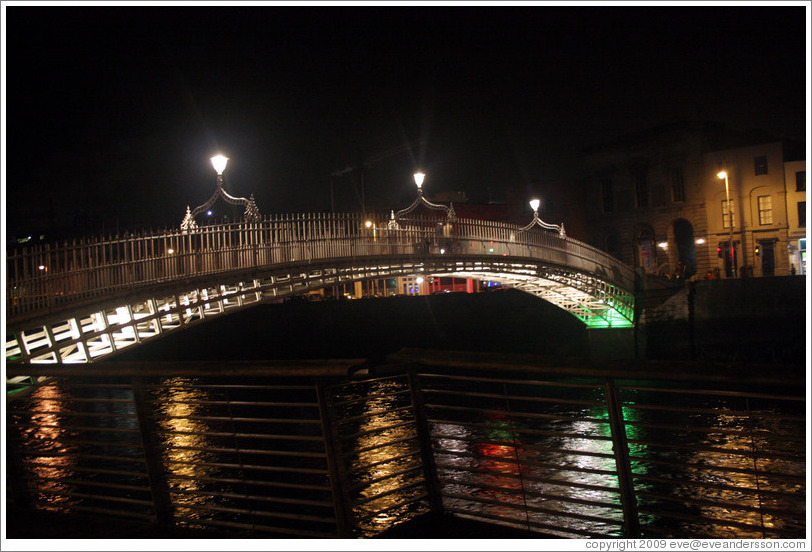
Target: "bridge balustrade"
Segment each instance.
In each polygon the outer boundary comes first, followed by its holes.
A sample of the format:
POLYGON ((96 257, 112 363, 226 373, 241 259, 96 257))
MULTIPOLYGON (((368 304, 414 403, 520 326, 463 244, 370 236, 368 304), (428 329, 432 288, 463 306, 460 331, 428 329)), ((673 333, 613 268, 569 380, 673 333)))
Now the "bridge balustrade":
POLYGON ((508 260, 532 259, 572 270, 585 275, 595 275, 627 291, 634 288, 633 270, 607 254, 582 242, 540 229, 524 231, 518 226, 500 222, 460 219, 453 222, 428 218, 409 218, 390 228, 386 215, 338 214, 321 214, 272 215, 260 221, 209 225, 185 233, 178 229, 100 237, 12 249, 7 252, 7 317, 50 311, 56 307, 92 297, 201 276, 284 264, 370 257, 439 256, 500 256, 508 260), (370 228, 364 224, 367 220, 375 222, 370 228))

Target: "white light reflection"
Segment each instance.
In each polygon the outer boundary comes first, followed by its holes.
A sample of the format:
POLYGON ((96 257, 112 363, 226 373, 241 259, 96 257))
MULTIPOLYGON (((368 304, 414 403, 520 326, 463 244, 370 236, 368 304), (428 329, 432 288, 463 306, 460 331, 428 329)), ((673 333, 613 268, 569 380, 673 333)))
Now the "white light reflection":
POLYGON ((67 430, 63 427, 61 414, 67 397, 62 389, 56 383, 38 388, 31 396, 33 410, 40 411, 32 415, 31 421, 37 426, 23 429, 22 440, 26 447, 38 450, 42 455, 28 457, 24 466, 34 475, 33 484, 39 506, 45 510, 58 511, 69 505, 72 499, 66 494, 70 489, 63 481, 73 476, 77 460, 76 455, 64 440, 67 430))

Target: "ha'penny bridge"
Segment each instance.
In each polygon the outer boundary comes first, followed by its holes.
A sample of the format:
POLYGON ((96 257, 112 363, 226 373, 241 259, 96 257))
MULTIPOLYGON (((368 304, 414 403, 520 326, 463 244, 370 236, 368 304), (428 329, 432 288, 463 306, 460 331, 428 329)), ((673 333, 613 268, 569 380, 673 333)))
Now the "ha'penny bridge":
POLYGON ((409 207, 389 214, 295 214, 261 217, 253 199, 234 197, 224 190, 223 174, 228 158, 217 156, 211 159, 217 174, 217 188, 208 201, 192 210, 188 208, 178 229, 110 237, 98 237, 17 249, 7 252, 6 361, 10 363, 87 363, 110 357, 127 348, 210 319, 268 301, 352 282, 406 276, 454 276, 498 282, 533 294, 564 309, 589 327, 620 328, 634 325, 634 270, 598 249, 567 237, 563 226, 547 223, 538 218, 539 199, 530 201, 535 216, 526 227, 491 221, 458 219, 452 206, 432 203, 422 195, 423 173, 416 173, 417 197, 409 207), (244 221, 229 224, 198 226, 196 216, 208 210, 218 198, 245 208, 244 221), (440 216, 418 216, 421 211, 440 216))
POLYGON ((272 216, 252 221, 50 244, 7 252, 6 360, 10 363, 85 363, 109 357, 124 349, 209 319, 272 300, 351 282, 406 276, 453 276, 494 281, 537 295, 572 314, 589 327, 627 327, 633 325, 634 277, 632 269, 595 248, 537 225, 522 227, 498 222, 458 219, 453 217, 425 218, 389 215, 333 214, 301 214, 272 216))

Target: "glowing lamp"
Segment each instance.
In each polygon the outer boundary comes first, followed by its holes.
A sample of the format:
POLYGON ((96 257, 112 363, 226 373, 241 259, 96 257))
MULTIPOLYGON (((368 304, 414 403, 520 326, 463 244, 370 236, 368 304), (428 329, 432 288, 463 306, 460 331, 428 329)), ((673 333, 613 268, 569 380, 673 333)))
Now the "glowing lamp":
POLYGON ((721 172, 717 173, 717 177, 720 179, 724 179, 728 176, 727 175, 726 171, 719 171, 721 172))
POLYGON ((366 228, 371 228, 373 224, 372 221, 368 220, 364 222, 364 224, 366 228))
POLYGON ((420 190, 422 189, 422 185, 425 177, 425 173, 418 172, 413 175, 415 183, 419 191, 420 190))
POLYGON ((666 242, 659 242, 658 245, 660 248, 667 249, 668 247, 668 243, 666 242))
POLYGON ((535 198, 529 201, 529 203, 534 212, 538 212, 538 211, 540 204, 540 200, 535 198))
POLYGON ((421 277, 417 277, 416 280, 415 280, 418 285, 423 283, 424 281, 425 280, 421 277))
POLYGON ((695 243, 700 245, 706 243, 706 240, 703 238, 698 238, 695 243))
POLYGON ((214 169, 218 175, 222 175, 226 167, 229 158, 222 155, 218 155, 211 158, 211 162, 214 169))

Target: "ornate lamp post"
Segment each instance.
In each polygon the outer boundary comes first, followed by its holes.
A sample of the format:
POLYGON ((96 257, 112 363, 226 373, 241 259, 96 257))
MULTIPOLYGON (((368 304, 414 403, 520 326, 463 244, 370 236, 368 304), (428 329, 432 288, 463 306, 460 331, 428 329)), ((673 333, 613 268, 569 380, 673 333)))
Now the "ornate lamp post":
POLYGON ((422 188, 425 177, 425 174, 421 172, 416 172, 413 176, 417 189, 417 197, 413 203, 408 207, 395 213, 392 209, 388 228, 399 228, 397 220, 413 211, 422 204, 430 209, 437 210, 442 210, 446 212, 448 222, 452 222, 456 220, 456 215, 453 207, 453 203, 448 206, 433 203, 427 200, 423 195, 422 188))
POLYGON ((732 210, 729 193, 729 183, 727 171, 721 171, 717 174, 717 178, 725 180, 725 188, 729 226, 729 251, 731 262, 731 271, 733 279, 737 277, 737 261, 734 248, 733 235, 733 219, 732 210))
POLYGON ((541 202, 539 198, 534 198, 529 201, 529 203, 534 212, 533 220, 527 225, 520 230, 525 231, 529 231, 535 224, 543 228, 558 231, 560 237, 566 237, 566 235, 563 223, 560 225, 556 225, 544 222, 540 219, 538 211, 541 202))
POLYGON ((182 231, 189 231, 198 228, 194 217, 202 212, 208 212, 209 208, 214 204, 218 197, 222 197, 226 202, 235 205, 241 205, 245 206, 245 211, 244 216, 247 221, 255 221, 259 220, 259 212, 252 193, 249 199, 236 197, 232 196, 225 191, 223 185, 223 173, 227 165, 229 158, 222 155, 217 155, 211 158, 212 165, 217 174, 217 187, 214 193, 207 202, 191 210, 187 204, 186 214, 181 224, 182 231))

